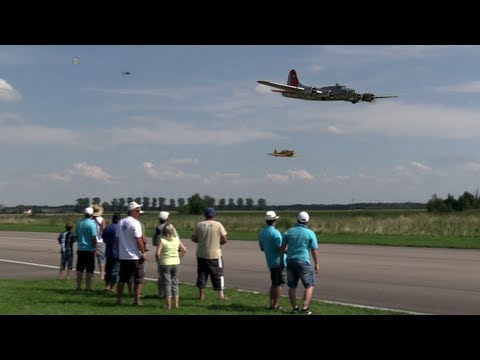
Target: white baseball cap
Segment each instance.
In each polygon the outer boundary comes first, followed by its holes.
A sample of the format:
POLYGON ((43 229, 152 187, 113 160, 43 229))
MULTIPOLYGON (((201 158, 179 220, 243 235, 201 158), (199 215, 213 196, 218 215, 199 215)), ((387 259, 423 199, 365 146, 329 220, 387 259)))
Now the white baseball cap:
POLYGON ((141 210, 141 205, 135 202, 135 201, 128 203, 128 211, 130 211, 138 208, 140 211, 140 213, 144 213, 145 212, 141 210))
POLYGON ((164 221, 168 219, 169 215, 169 212, 165 211, 160 211, 159 215, 159 219, 164 220, 164 221))
POLYGON ((84 209, 84 214, 87 215, 92 215, 94 211, 95 210, 91 207, 88 207, 84 209))
POLYGON ((309 214, 306 212, 303 211, 299 213, 297 218, 299 222, 304 223, 308 223, 309 221, 309 214))
POLYGON ((268 211, 267 210, 266 215, 264 219, 268 221, 273 220, 275 220, 279 218, 274 211, 268 211))

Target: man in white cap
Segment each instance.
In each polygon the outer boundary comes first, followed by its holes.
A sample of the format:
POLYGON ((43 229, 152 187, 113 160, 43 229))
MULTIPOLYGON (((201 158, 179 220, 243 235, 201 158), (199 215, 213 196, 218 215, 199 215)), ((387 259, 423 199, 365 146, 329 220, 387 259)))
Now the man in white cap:
MULTIPOLYGON (((166 224, 170 223, 169 218, 170 213, 166 211, 160 211, 158 218, 160 224, 156 227, 154 229, 152 237, 152 243, 154 246, 158 246, 158 241, 160 240, 161 234, 163 229, 166 224)), ((160 264, 157 264, 158 280, 157 279, 158 297, 163 298, 166 296, 163 292, 162 276, 161 275, 160 264)), ((173 236, 178 237, 177 230, 172 225, 175 235, 173 236)))
MULTIPOLYGON (((270 272, 271 285, 269 295, 270 293, 270 304, 269 309, 277 311, 282 309, 279 303, 282 292, 282 288, 286 282, 286 275, 285 268, 280 268, 280 258, 279 254, 282 243, 282 234, 275 228, 276 220, 279 218, 274 211, 267 211, 264 218, 266 225, 260 232, 258 237, 260 250, 264 252, 268 268, 269 268, 270 272)), ((283 262, 285 263, 286 254, 284 256, 283 262)))
POLYGON ((120 220, 116 228, 116 234, 118 249, 118 258, 120 262, 119 281, 117 285, 117 305, 121 304, 123 294, 124 284, 128 282, 133 275, 134 287, 134 294, 135 298, 134 303, 139 306, 143 305, 140 301, 142 285, 145 276, 144 265, 146 251, 142 227, 138 219, 141 213, 143 213, 139 204, 134 201, 128 204, 128 216, 120 220))
POLYGON ((307 227, 309 220, 309 214, 303 211, 298 214, 296 224, 285 232, 283 236, 282 246, 280 250, 280 267, 287 267, 287 284, 289 288, 289 297, 292 307, 292 313, 300 313, 308 315, 312 313, 309 309, 309 305, 312 299, 315 282, 315 275, 318 271, 319 267, 318 260, 318 242, 315 233, 307 227), (302 310, 297 306, 296 289, 300 279, 304 287, 303 304, 302 310), (310 265, 310 253, 315 263, 313 270, 310 265), (286 263, 283 263, 284 255, 288 247, 286 263))

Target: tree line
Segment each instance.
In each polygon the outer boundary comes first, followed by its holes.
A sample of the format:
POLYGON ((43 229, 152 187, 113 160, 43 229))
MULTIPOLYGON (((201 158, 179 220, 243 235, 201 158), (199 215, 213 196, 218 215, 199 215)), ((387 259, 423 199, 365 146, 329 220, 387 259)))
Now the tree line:
POLYGON ((218 210, 265 210, 267 207, 266 199, 260 198, 255 202, 253 198, 237 198, 236 200, 232 198, 227 199, 223 198, 218 200, 208 195, 202 196, 197 193, 186 199, 182 197, 175 199, 171 198, 167 200, 165 197, 140 197, 114 198, 109 202, 101 202, 100 197, 87 198, 78 198, 74 207, 75 211, 83 211, 84 208, 92 204, 99 204, 107 211, 115 211, 124 212, 130 202, 134 201, 141 205, 143 210, 149 211, 162 210, 175 210, 180 213, 189 214, 201 214, 208 207, 214 207, 218 210))
POLYGON ((72 205, 49 206, 29 205, 18 205, 14 207, 6 207, 0 204, 0 213, 53 213, 82 212, 86 206, 99 203, 106 211, 117 212, 125 212, 129 203, 134 201, 142 205, 143 209, 149 211, 158 211, 162 210, 175 211, 184 214, 201 214, 208 207, 214 207, 218 210, 222 211, 226 210, 243 211, 256 210, 260 211, 269 210, 368 210, 395 209, 425 209, 429 212, 444 212, 461 211, 480 208, 480 194, 478 190, 473 194, 466 191, 457 199, 449 193, 445 199, 433 194, 426 204, 417 202, 371 203, 333 204, 328 205, 318 204, 268 205, 266 199, 262 198, 255 200, 251 198, 222 198, 218 200, 208 195, 202 196, 197 193, 186 199, 182 197, 175 199, 171 198, 167 200, 165 197, 139 197, 113 198, 110 202, 102 201, 100 197, 85 197, 76 199, 76 203, 72 205))
POLYGON ((446 199, 443 199, 435 194, 434 193, 427 203, 427 212, 440 212, 444 213, 456 211, 462 211, 480 208, 480 195, 478 190, 473 194, 466 191, 460 196, 456 199, 452 194, 448 194, 446 199))

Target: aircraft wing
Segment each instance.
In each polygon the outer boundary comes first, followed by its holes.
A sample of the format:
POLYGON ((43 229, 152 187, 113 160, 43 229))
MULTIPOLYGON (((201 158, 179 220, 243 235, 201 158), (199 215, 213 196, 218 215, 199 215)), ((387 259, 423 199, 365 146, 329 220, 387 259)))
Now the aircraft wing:
POLYGON ((303 87, 298 87, 285 84, 276 83, 267 81, 259 80, 258 83, 283 90, 289 92, 299 93, 303 93, 306 89, 303 87))

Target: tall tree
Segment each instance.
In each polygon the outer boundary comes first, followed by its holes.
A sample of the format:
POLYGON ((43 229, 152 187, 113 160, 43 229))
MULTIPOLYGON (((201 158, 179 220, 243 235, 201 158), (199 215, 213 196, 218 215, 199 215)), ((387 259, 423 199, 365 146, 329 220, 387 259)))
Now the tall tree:
POLYGON ((246 198, 245 201, 245 205, 247 210, 252 210, 254 205, 254 200, 251 198, 246 198))
POLYGON ((159 210, 162 210, 165 206, 166 199, 163 197, 158 197, 158 204, 159 210))
POLYGON ((157 209, 157 199, 158 198, 154 197, 152 199, 152 209, 155 210, 157 209))
POLYGON ((241 199, 240 196, 237 200, 237 209, 239 210, 243 210, 244 201, 242 197, 241 199))
POLYGON ((228 204, 227 206, 229 210, 234 210, 235 208, 235 202, 233 198, 229 198, 228 200, 228 204))
POLYGON ((125 211, 126 207, 126 203, 127 205, 125 198, 119 198, 119 204, 118 211, 122 212, 125 211))
POLYGON ((215 207, 215 198, 212 197, 208 195, 205 195, 203 198, 203 199, 205 203, 205 207, 215 207))
POLYGON ((180 207, 184 206, 186 202, 185 198, 181 197, 180 196, 177 200, 177 206, 180 207))
POLYGON ((119 204, 119 202, 117 198, 113 198, 111 202, 111 210, 114 211, 119 211, 121 210, 119 204))
POLYGON ((101 204, 101 200, 100 197, 93 197, 92 200, 92 204, 101 204))
POLYGON ((79 212, 83 212, 84 209, 90 205, 90 200, 87 196, 86 198, 80 198, 76 199, 75 211, 79 212))
POLYGON ((150 208, 150 198, 148 197, 143 197, 142 207, 146 210, 149 210, 150 208))
POLYGON ((175 199, 171 198, 169 201, 169 206, 170 210, 174 210, 176 207, 175 203, 175 199))
POLYGON ((205 200, 201 198, 201 196, 197 193, 188 198, 188 200, 189 210, 191 214, 202 214, 205 210, 207 206, 205 200))
POLYGON ((267 203, 265 199, 261 198, 260 197, 257 201, 257 206, 258 210, 265 210, 267 207, 267 203))
POLYGON ((219 201, 218 206, 219 210, 225 210, 226 208, 226 202, 225 198, 221 198, 219 201))

